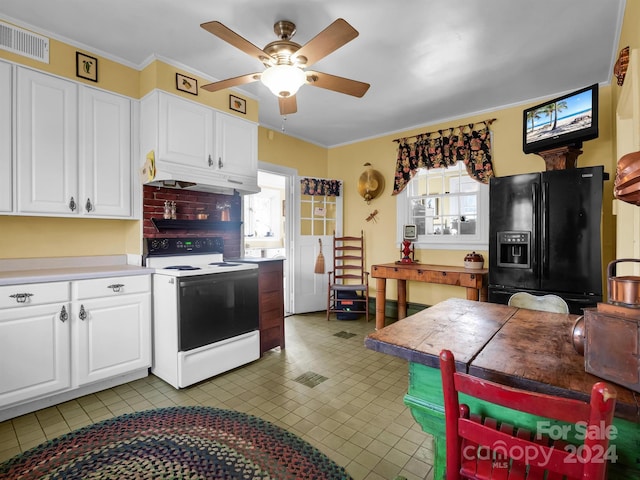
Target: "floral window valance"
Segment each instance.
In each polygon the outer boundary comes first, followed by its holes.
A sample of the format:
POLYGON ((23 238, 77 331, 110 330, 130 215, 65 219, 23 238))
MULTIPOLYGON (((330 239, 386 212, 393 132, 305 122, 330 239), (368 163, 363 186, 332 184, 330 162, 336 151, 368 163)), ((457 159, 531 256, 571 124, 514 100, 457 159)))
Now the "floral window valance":
POLYGON ((313 178, 301 178, 300 182, 301 186, 301 192, 303 195, 334 196, 340 196, 341 186, 342 182, 338 180, 313 178))
POLYGON ((423 133, 412 137, 397 139, 398 145, 393 195, 400 193, 420 168, 447 168, 454 165, 459 161, 464 161, 469 176, 480 182, 487 184, 490 178, 494 175, 492 163, 490 126, 495 118, 474 124, 464 125, 434 132, 423 133))

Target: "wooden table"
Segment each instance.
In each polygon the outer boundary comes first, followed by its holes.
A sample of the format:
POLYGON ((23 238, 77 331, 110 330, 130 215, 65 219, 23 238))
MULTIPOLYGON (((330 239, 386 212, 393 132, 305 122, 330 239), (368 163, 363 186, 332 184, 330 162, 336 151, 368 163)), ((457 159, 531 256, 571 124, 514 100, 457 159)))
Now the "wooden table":
POLYGON ((415 263, 390 263, 371 266, 371 276, 376 279, 376 330, 384 327, 386 293, 386 279, 397 279, 398 311, 398 319, 406 318, 407 307, 406 300, 406 280, 466 287, 467 299, 486 302, 487 298, 488 269, 469 269, 457 266, 434 265, 415 263))
MULTIPOLYGON (((445 348, 451 350, 456 358, 457 369, 479 377, 516 387, 588 401, 592 384, 602 379, 585 372, 584 357, 576 353, 571 344, 571 331, 577 315, 541 312, 502 305, 458 299, 448 299, 418 313, 372 333, 365 340, 365 346, 371 349, 403 358, 409 361, 409 389, 404 401, 423 430, 434 436, 435 460, 434 480, 444 479, 445 453, 444 413, 438 353, 445 348)), ((614 422, 619 434, 611 442, 619 459, 609 467, 609 479, 640 479, 640 394, 614 384, 617 394, 617 401, 614 422)), ((535 430, 540 417, 523 414, 517 418, 518 423, 535 430)), ((513 414, 499 407, 490 415, 513 420, 513 414)))

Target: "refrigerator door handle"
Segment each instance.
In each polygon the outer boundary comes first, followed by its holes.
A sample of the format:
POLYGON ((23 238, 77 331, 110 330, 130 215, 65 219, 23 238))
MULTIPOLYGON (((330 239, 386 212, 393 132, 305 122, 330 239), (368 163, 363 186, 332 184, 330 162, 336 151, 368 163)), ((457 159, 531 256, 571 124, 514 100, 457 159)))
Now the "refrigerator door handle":
POLYGON ((541 241, 543 246, 542 251, 542 279, 547 278, 548 274, 549 260, 548 251, 550 247, 548 231, 549 227, 548 202, 548 194, 549 186, 548 182, 542 182, 542 209, 541 207, 542 216, 541 241))

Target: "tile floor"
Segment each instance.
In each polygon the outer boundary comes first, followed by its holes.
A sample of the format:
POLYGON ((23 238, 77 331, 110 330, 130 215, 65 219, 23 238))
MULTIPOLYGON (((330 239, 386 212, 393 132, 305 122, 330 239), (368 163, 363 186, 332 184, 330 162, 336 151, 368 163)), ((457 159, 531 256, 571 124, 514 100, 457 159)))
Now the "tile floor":
POLYGON ((249 413, 270 421, 300 436, 318 448, 347 470, 355 480, 393 480, 399 475, 411 480, 432 478, 432 438, 421 430, 403 403, 403 395, 407 392, 408 370, 406 361, 366 349, 363 345, 364 336, 374 330, 374 320, 327 321, 324 312, 316 314, 294 315, 286 319, 286 350, 277 348, 268 352, 258 361, 185 389, 177 390, 153 375, 149 377, 83 397, 0 423, 0 462, 43 442, 83 426, 125 413, 175 405, 199 405, 233 409, 249 413))

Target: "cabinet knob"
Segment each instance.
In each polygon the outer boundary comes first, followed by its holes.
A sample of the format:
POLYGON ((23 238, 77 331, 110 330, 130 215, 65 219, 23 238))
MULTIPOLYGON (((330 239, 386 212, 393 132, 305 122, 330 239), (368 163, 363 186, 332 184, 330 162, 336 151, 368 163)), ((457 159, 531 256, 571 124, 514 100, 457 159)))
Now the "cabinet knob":
POLYGON ((213 166, 213 162, 212 157, 210 154, 208 157, 208 163, 209 167, 212 167, 213 166))
POLYGON ((31 293, 17 293, 9 296, 10 298, 14 298, 15 299, 17 303, 26 303, 29 298, 30 297, 34 295, 31 293))
POLYGON ((87 212, 91 212, 93 210, 93 206, 90 199, 88 198, 86 203, 85 208, 87 212))
POLYGON ((71 211, 75 211, 75 210, 77 207, 76 203, 73 197, 71 197, 69 204, 70 205, 68 205, 71 211))
POLYGON ((83 321, 86 320, 87 316, 86 309, 85 311, 84 305, 81 305, 78 317, 83 321))
POLYGON ((61 309, 60 315, 60 319, 63 323, 68 320, 68 314, 65 306, 63 305, 61 309))
POLYGON ((124 284, 119 283, 117 284, 112 284, 107 287, 107 288, 111 288, 113 291, 117 293, 120 292, 122 287, 124 287, 124 284))

